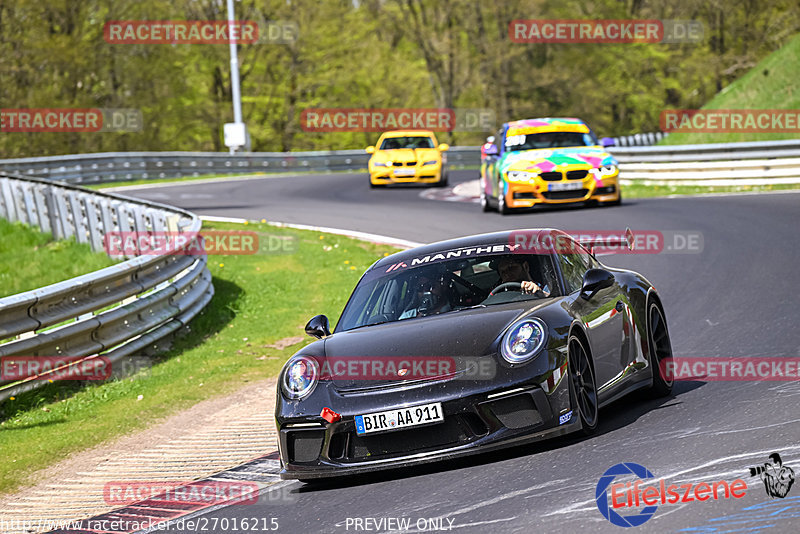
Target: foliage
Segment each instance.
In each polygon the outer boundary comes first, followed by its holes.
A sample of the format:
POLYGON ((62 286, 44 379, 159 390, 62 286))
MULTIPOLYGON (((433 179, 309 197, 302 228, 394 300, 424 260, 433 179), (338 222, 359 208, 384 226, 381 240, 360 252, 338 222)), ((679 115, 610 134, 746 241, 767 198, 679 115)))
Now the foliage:
MULTIPOLYGON (((244 116, 256 151, 274 151, 354 148, 374 142, 378 133, 308 133, 300 128, 300 112, 307 107, 434 107, 491 108, 498 121, 533 116, 579 116, 593 125, 600 135, 621 135, 656 130, 662 108, 698 108, 786 41, 800 26, 800 7, 794 0, 681 0, 668 4, 655 0, 505 0, 501 2, 418 0, 244 0, 235 3, 238 20, 287 20, 297 23, 300 37, 293 44, 243 44, 239 46, 244 116), (706 36, 700 44, 515 44, 508 39, 508 24, 514 19, 678 19, 703 21, 706 36)), ((221 125, 232 120, 228 44, 110 44, 103 39, 103 24, 113 20, 226 19, 225 2, 218 0, 55 0, 48 2, 5 0, 0 5, 0 101, 4 108, 69 107, 138 108, 144 113, 145 130, 135 133, 0 133, 0 153, 3 157, 32 156, 122 150, 224 150, 221 125)), ((478 143, 487 132, 450 134, 449 142, 478 143)))

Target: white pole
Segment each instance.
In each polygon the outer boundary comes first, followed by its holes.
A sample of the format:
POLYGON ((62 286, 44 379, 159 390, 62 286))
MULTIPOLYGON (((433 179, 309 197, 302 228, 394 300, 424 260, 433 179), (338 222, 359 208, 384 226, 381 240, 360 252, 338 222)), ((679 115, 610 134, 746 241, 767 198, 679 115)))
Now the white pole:
MULTIPOLYGON (((234 119, 234 123, 242 123, 242 116, 240 90, 240 84, 238 62, 238 55, 236 41, 233 30, 235 18, 234 13, 233 0, 227 0, 227 7, 229 26, 228 28, 230 41, 229 45, 230 53, 231 79, 232 98, 233 102, 234 119)), ((234 148, 231 146, 230 152, 234 153, 234 148)))

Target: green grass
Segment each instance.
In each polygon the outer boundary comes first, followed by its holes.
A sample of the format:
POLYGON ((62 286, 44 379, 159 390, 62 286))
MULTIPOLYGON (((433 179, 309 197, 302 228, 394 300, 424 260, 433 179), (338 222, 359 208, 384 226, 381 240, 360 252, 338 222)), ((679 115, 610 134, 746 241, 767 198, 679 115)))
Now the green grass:
POLYGON ((790 184, 760 185, 749 186, 745 185, 735 186, 719 186, 653 185, 633 184, 621 186, 623 197, 623 202, 627 199, 640 198, 663 197, 671 195, 687 195, 720 193, 751 192, 762 192, 788 190, 800 190, 800 184, 790 184))
POLYGON ((265 346, 283 338, 303 335, 303 327, 310 317, 319 313, 328 314, 334 324, 352 289, 365 269, 378 258, 396 250, 390 247, 374 245, 344 237, 256 224, 240 225, 212 223, 203 225, 207 229, 243 229, 296 238, 298 246, 295 253, 280 255, 251 255, 209 256, 209 267, 213 275, 215 295, 210 304, 190 325, 190 334, 177 340, 169 351, 158 358, 149 372, 100 384, 56 383, 0 404, 0 446, 4 459, 0 464, 0 493, 9 493, 26 484, 31 473, 59 461, 71 453, 89 448, 146 427, 163 418, 211 397, 232 394, 244 383, 275 376, 287 357, 313 339, 306 336, 296 345, 280 350, 265 346))
POLYGON ((78 244, 74 239, 55 241, 50 234, 41 233, 38 229, 19 223, 12 223, 0 218, 0 297, 16 294, 65 280, 109 266, 115 262, 103 253, 92 252, 88 244, 78 244))
MULTIPOLYGON (((800 35, 797 35, 784 46, 765 58, 747 73, 718 93, 703 109, 783 109, 796 110, 800 109, 800 93, 797 89, 797 74, 800 70, 800 35)), ((698 143, 722 143, 752 141, 761 141, 796 138, 800 138, 800 133, 754 133, 730 132, 728 133, 672 133, 661 141, 661 145, 693 144, 698 143)))

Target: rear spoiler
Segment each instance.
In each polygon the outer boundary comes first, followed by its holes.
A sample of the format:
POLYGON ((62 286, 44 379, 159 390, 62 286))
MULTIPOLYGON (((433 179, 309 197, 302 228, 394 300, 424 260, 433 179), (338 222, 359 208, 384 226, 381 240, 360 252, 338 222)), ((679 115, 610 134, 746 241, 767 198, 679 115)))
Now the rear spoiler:
POLYGON ((627 245, 628 249, 632 251, 635 247, 635 242, 633 233, 630 227, 627 227, 624 234, 624 239, 620 238, 608 237, 604 238, 600 237, 593 239, 580 241, 580 244, 589 250, 590 254, 594 255, 594 247, 599 246, 604 246, 608 247, 612 246, 617 247, 627 245))

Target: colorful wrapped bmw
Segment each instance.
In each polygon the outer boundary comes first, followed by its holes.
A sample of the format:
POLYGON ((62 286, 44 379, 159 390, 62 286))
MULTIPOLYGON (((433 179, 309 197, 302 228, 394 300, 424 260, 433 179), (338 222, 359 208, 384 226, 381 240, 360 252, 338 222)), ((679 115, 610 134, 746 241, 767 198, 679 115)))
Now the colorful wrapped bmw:
POLYGON ((481 204, 484 212, 494 208, 504 215, 509 209, 532 207, 539 204, 556 204, 577 202, 596 201, 606 204, 619 204, 621 200, 618 163, 604 148, 610 143, 604 141, 602 145, 589 127, 578 118, 540 118, 515 121, 504 124, 496 136, 499 144, 488 152, 481 167, 481 204))

